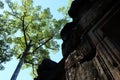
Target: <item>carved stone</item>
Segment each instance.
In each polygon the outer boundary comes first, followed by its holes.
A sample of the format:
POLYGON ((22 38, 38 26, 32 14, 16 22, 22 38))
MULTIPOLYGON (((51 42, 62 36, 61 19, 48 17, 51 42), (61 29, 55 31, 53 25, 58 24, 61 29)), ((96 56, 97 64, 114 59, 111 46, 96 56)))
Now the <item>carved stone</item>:
MULTIPOLYGON (((120 6, 120 1, 118 0, 96 0, 98 1, 91 0, 93 1, 87 0, 74 0, 69 11, 69 15, 73 18, 73 22, 76 22, 81 28, 82 26, 81 38, 81 40, 78 47, 78 44, 74 50, 70 53, 65 61, 65 65, 66 77, 67 80, 119 80, 120 78, 120 30, 119 32, 120 28, 117 26, 120 26, 120 6), (90 51, 93 50, 93 52, 95 48, 96 50, 96 54, 91 54, 90 51), (83 59, 83 63, 79 62, 83 59), (88 2, 90 4, 87 6, 88 2), (93 56, 92 57, 92 58, 89 57, 93 56)), ((69 47, 63 47, 63 48, 67 49, 69 47)), ((71 41, 70 39, 68 42, 71 41)), ((63 44, 65 44, 64 41, 63 44)))
POLYGON ((43 78, 43 79, 44 80, 120 80, 120 26, 120 0, 74 0, 68 12, 73 21, 69 23, 67 23, 61 31, 61 38, 63 39, 62 50, 63 58, 59 63, 55 63, 50 61, 50 64, 53 64, 50 69, 43 69, 43 72, 46 71, 45 74, 41 72, 38 68, 38 74, 39 76, 34 80, 42 80, 42 79, 38 78, 42 75, 47 77, 43 78))

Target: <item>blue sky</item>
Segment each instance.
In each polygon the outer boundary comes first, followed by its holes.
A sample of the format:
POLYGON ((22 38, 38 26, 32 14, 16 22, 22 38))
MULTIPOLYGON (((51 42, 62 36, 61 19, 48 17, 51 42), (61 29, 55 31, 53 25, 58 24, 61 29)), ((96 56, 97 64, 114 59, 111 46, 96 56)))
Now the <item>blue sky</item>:
MULTIPOLYGON (((49 7, 51 11, 51 12, 56 19, 62 18, 62 14, 57 12, 57 10, 59 7, 67 5, 67 1, 69 0, 33 0, 35 5, 40 5, 43 7, 41 8, 45 8, 49 7)), ((0 80, 10 80, 11 77, 18 63, 18 60, 14 58, 11 60, 11 61, 4 64, 3 65, 5 66, 5 70, 1 71, 0 72, 0 77, 1 75, 0 80)), ((30 77, 31 68, 27 68, 29 69, 21 70, 18 76, 17 80, 27 80, 25 79, 29 80, 33 80, 31 76, 30 77)), ((59 62, 61 60, 62 56, 61 49, 58 53, 54 54, 50 54, 51 59, 57 62, 59 62)), ((60 40, 58 42, 61 46, 62 41, 60 40)))

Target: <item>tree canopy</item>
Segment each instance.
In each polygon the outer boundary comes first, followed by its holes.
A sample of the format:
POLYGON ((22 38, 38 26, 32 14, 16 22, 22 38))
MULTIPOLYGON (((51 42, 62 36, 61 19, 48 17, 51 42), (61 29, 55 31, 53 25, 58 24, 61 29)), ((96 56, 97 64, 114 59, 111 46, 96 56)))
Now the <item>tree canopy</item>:
MULTIPOLYGON (((68 16, 66 14, 66 10, 69 8, 61 7, 58 11, 63 13, 64 17, 64 18, 56 20, 51 13, 49 8, 43 9, 42 8, 39 4, 39 6, 35 6, 33 3, 33 0, 22 0, 18 1, 10 0, 5 0, 6 3, 8 7, 8 9, 3 9, 4 8, 4 4, 1 0, 0 3, 0 9, 4 12, 0 14, 0 22, 1 20, 0 27, 0 64, 4 63, 2 62, 6 62, 12 59, 13 55, 14 56, 19 59, 20 59, 23 57, 25 58, 24 63, 26 67, 30 67, 31 66, 40 64, 43 59, 45 58, 49 58, 49 53, 52 51, 57 51, 59 47, 56 40, 59 39, 60 39, 59 33, 61 29, 68 20, 68 16)), ((3 69, 3 67, 1 64, 1 67, 0 69, 3 69)), ((71 1, 73 0, 68 0, 71 1)))

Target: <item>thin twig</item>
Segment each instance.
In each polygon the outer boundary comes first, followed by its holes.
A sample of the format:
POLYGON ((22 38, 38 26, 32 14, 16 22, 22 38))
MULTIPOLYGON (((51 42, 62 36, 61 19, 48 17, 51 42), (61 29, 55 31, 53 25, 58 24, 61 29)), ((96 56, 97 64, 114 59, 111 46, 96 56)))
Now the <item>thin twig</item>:
POLYGON ((11 9, 9 2, 8 5, 12 13, 9 12, 9 14, 21 20, 21 18, 14 14, 18 12, 13 11, 12 7, 11 9))
POLYGON ((12 12, 11 14, 9 11, 9 14, 19 19, 19 20, 23 20, 21 18, 16 15, 14 15, 16 14, 12 12))

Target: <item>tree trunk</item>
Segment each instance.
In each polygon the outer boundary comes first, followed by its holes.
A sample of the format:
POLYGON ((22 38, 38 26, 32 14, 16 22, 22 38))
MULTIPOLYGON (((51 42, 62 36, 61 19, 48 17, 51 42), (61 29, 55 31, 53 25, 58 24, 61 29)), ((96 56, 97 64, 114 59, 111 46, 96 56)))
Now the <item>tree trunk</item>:
POLYGON ((11 78, 11 80, 16 80, 17 77, 19 73, 23 63, 25 58, 23 56, 20 60, 20 61, 17 66, 17 67, 14 72, 11 78))

